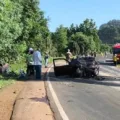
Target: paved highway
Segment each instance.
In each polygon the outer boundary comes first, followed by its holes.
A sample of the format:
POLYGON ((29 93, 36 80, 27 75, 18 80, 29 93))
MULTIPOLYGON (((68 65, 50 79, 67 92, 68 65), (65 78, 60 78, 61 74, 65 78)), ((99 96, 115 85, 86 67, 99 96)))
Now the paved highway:
POLYGON ((98 60, 101 62, 100 69, 100 71, 114 76, 116 76, 112 78, 110 77, 106 78, 105 80, 99 81, 92 79, 88 79, 78 78, 74 79, 65 77, 59 77, 57 78, 54 76, 53 69, 50 70, 50 75, 49 73, 50 80, 51 81, 47 83, 48 89, 47 88, 49 98, 53 112, 54 110, 56 120, 120 120, 120 88, 119 90, 120 82, 119 76, 120 70, 120 69, 115 67, 110 64, 104 63, 104 59, 103 58, 98 60), (52 91, 49 85, 50 83, 52 86, 52 91), (53 91, 56 95, 56 98, 53 93, 53 91), (119 77, 116 80, 115 77, 119 77))

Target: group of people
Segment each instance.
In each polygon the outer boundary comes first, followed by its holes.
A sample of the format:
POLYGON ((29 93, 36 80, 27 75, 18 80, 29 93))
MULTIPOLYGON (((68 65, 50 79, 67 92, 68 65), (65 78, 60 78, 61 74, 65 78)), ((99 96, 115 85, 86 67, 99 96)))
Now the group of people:
MULTIPOLYGON (((72 52, 71 54, 70 50, 69 48, 66 54, 66 59, 70 62, 73 57, 72 52)), ((91 52, 90 54, 82 55, 84 56, 82 57, 87 56, 90 57, 88 56, 95 57, 96 57, 96 52, 91 52)))
MULTIPOLYGON (((26 58, 27 68, 27 75, 30 76, 35 74, 36 78, 37 79, 41 79, 41 73, 42 63, 42 59, 41 52, 38 50, 33 50, 33 48, 29 48, 29 50, 26 58)), ((69 48, 66 54, 66 59, 70 62, 73 57, 72 52, 71 54, 70 50, 69 48)), ((46 52, 45 55, 44 59, 45 61, 45 66, 47 69, 49 54, 48 56, 48 52, 46 52)), ((93 54, 92 51, 90 55, 96 57, 96 53, 94 52, 93 54)))
POLYGON ((92 52, 89 54, 93 57, 96 57, 96 52, 92 52))
MULTIPOLYGON (((27 70, 27 74, 28 76, 35 75, 36 79, 41 79, 41 75, 42 69, 41 71, 42 65, 42 59, 41 52, 38 50, 33 50, 33 48, 29 48, 29 50, 26 58, 27 70)), ((48 61, 48 54, 46 51, 45 60, 45 67, 47 67, 48 61)))

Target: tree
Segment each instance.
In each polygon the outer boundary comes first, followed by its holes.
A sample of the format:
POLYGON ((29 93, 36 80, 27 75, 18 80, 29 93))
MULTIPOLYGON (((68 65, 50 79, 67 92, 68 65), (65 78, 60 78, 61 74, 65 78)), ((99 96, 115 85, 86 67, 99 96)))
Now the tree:
POLYGON ((98 31, 96 27, 95 22, 91 19, 86 19, 82 24, 78 25, 71 24, 70 27, 66 28, 62 26, 58 27, 55 33, 52 33, 52 40, 55 47, 56 48, 57 48, 56 50, 59 54, 60 55, 64 53, 64 49, 66 48, 67 49, 69 48, 73 53, 74 54, 81 54, 86 53, 90 51, 100 51, 100 46, 101 42, 98 35, 98 31), (67 35, 66 33, 67 30, 67 35))
POLYGON ((68 29, 67 27, 67 34, 68 40, 71 36, 71 35, 76 33, 76 29, 74 24, 72 23, 68 29))
POLYGON ((0 55, 1 61, 8 61, 12 59, 16 59, 17 58, 17 54, 16 45, 14 43, 15 39, 17 39, 22 32, 23 27, 21 23, 20 24, 21 19, 22 9, 23 8, 20 4, 20 2, 16 2, 12 0, 3 0, 5 1, 1 1, 0 4, 1 11, 0 12, 1 19, 0 20, 0 53, 1 53, 0 55))
MULTIPOLYGON (((98 30, 97 30, 95 22, 94 23, 92 19, 87 19, 81 24, 80 25, 79 30, 85 34, 85 35, 90 37, 94 40, 92 40, 94 43, 96 47, 94 47, 94 51, 99 51, 100 49, 100 40, 98 34, 98 30)), ((91 45, 92 45, 92 44, 91 43, 91 45)))
POLYGON ((56 32, 54 34, 54 39, 53 43, 54 43, 57 49, 58 55, 62 55, 63 54, 65 49, 67 46, 68 41, 67 40, 67 29, 61 25, 60 26, 60 27, 56 29, 56 32))
POLYGON ((42 52, 43 51, 44 51, 49 47, 50 39, 50 33, 47 25, 48 21, 44 16, 44 14, 39 8, 39 0, 3 0, 5 1, 0 1, 0 52, 1 54, 0 55, 1 61, 10 62, 10 61, 14 61, 18 59, 21 59, 24 55, 24 51, 29 47, 40 48, 42 52))
POLYGON ((120 20, 112 20, 107 23, 100 26, 99 31, 99 35, 100 39, 104 42, 103 43, 113 44, 117 42, 120 42, 120 20))
POLYGON ((74 52, 78 54, 81 54, 79 53, 84 54, 95 49, 95 42, 94 42, 92 37, 89 37, 85 35, 81 32, 77 32, 77 33, 72 35, 71 39, 73 40, 73 45, 76 45, 76 49, 73 50, 77 50, 74 52))
POLYGON ((38 6, 39 4, 39 0, 24 0, 23 5, 24 9, 23 7, 22 22, 23 22, 24 28, 21 35, 19 39, 21 40, 19 41, 26 41, 27 45, 29 46, 33 45, 32 46, 36 48, 36 47, 38 48, 39 47, 42 51, 45 50, 46 46, 45 43, 46 45, 46 40, 49 35, 49 31, 47 25, 47 19, 44 18, 44 13, 41 11, 40 10, 38 6))
POLYGON ((80 32, 82 32, 88 36, 94 35, 93 36, 97 33, 97 31, 95 21, 94 23, 92 19, 87 19, 85 20, 84 20, 82 24, 80 24, 79 28, 80 32))
POLYGON ((109 45, 105 44, 101 44, 101 49, 100 47, 101 51, 102 52, 109 51, 110 53, 111 47, 109 45))

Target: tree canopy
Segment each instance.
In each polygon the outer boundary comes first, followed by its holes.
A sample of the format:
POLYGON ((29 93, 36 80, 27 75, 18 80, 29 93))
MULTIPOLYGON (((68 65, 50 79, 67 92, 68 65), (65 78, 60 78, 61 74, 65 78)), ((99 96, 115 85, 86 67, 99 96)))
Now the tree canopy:
POLYGON ((92 51, 100 51, 100 46, 101 42, 98 35, 98 30, 97 30, 95 22, 91 19, 86 19, 82 24, 78 25, 70 24, 72 25, 68 28, 61 26, 57 29, 53 35, 52 39, 57 45, 58 50, 59 50, 61 50, 57 52, 61 54, 64 50, 66 50, 67 48, 71 49, 71 51, 75 54, 82 54, 92 51), (59 48, 58 46, 60 46, 60 49, 59 48))
MULTIPOLYGON (((91 19, 87 19, 83 21, 83 23, 76 25, 72 23, 69 27, 65 27, 61 25, 57 28, 55 32, 50 32, 48 26, 48 22, 50 21, 44 17, 44 13, 39 7, 39 0, 3 0, 5 1, 0 1, 0 54, 0 62, 4 61, 6 62, 10 62, 23 59, 25 51, 30 47, 32 47, 35 49, 40 49, 43 55, 46 51, 48 52, 53 56, 61 56, 65 53, 68 48, 74 53, 72 54, 83 54, 87 52, 94 51, 98 52, 101 50, 101 44, 102 44, 101 40, 105 42, 106 39, 109 43, 110 41, 119 40, 119 36, 120 28, 119 30, 120 22, 120 21, 111 21, 101 26, 99 32, 99 37, 98 34, 98 30, 97 30, 95 22, 91 19), (99 38, 100 35, 100 40, 99 38)), ((105 47, 103 46, 102 46, 103 49, 105 47)))
POLYGON ((44 45, 49 38, 50 34, 47 25, 48 20, 44 17, 44 13, 39 8, 39 0, 17 0, 3 0, 5 1, 0 1, 0 54, 1 61, 13 61, 19 59, 23 56, 24 51, 29 47, 40 48, 43 52, 43 50, 45 51, 46 50, 46 46, 44 45))
POLYGON ((120 20, 113 20, 109 21, 109 22, 104 24, 100 26, 99 31, 99 36, 103 43, 112 44, 119 42, 120 42, 120 20))

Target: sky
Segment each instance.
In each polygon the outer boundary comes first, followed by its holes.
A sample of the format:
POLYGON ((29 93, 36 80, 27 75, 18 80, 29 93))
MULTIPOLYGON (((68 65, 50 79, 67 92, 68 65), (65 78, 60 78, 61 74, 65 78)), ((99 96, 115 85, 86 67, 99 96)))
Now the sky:
POLYGON ((63 26, 68 27, 73 23, 76 25, 82 23, 86 18, 93 19, 95 23, 96 21, 96 26, 99 28, 101 24, 107 23, 109 20, 116 19, 120 19, 120 0, 40 0, 40 9, 44 11, 45 13, 45 17, 49 17, 50 19, 48 26, 49 26, 50 31, 54 32, 58 26, 62 24, 63 26))

